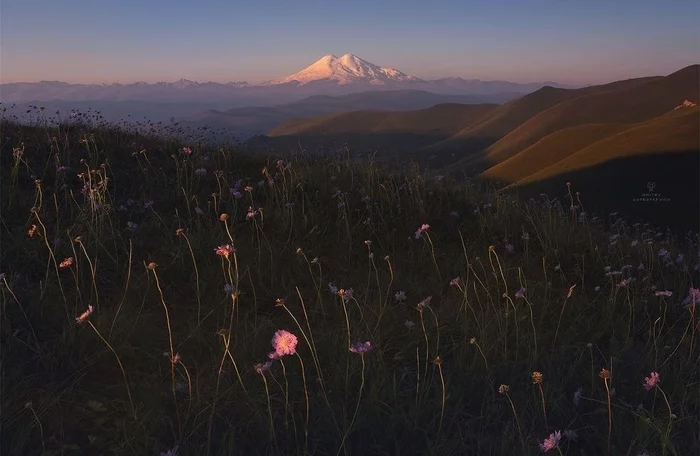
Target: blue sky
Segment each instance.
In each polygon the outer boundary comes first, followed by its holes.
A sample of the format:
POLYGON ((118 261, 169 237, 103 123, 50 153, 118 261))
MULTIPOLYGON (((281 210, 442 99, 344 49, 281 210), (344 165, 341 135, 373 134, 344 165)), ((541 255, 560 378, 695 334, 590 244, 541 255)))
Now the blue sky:
POLYGON ((236 0, 3 0, 0 9, 2 45, 0 59, 2 82, 54 80, 73 82, 124 82, 187 79, 202 81, 246 80, 252 83, 279 77, 296 72, 327 54, 353 53, 368 61, 425 78, 452 76, 525 82, 551 80, 563 83, 596 83, 637 76, 669 73, 693 63, 700 63, 700 2, 693 0, 497 0, 486 1, 460 0, 445 1, 383 0, 272 0, 252 2, 236 0))

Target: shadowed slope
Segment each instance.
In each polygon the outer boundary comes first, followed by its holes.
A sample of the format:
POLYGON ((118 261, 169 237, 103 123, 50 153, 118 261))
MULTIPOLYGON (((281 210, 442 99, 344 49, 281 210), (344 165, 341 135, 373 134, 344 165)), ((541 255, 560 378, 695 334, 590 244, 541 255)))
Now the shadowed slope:
POLYGON ((700 65, 692 65, 661 79, 653 80, 644 84, 583 96, 558 104, 536 115, 490 147, 485 158, 488 163, 500 163, 517 154, 553 132, 569 127, 591 123, 631 123, 642 122, 659 116, 673 109, 686 99, 697 102, 700 88, 700 65))
POLYGON ((596 165, 613 159, 665 152, 670 152, 700 149, 700 107, 678 109, 660 117, 629 128, 619 133, 599 141, 556 163, 517 181, 516 185, 543 180, 563 173, 596 165))
POLYGON ((632 127, 630 124, 616 124, 596 123, 566 128, 551 134, 529 147, 506 160, 488 169, 481 174, 482 177, 508 183, 512 183, 565 159, 585 147, 632 127))
POLYGON ((700 226, 700 191, 698 173, 700 166, 700 108, 682 108, 661 117, 627 129, 622 132, 588 146, 563 160, 508 186, 507 190, 517 191, 522 197, 537 197, 541 192, 567 199, 566 182, 572 182, 572 191, 580 192, 584 209, 601 214, 617 211, 639 220, 645 220, 661 226, 672 226, 681 231, 690 230, 697 231, 700 226))

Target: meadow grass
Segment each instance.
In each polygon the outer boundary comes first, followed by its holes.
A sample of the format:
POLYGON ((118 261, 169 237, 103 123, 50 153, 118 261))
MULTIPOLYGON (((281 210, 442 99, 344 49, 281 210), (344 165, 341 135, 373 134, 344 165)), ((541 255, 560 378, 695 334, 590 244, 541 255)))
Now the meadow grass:
POLYGON ((697 234, 680 238, 643 224, 629 224, 613 213, 600 219, 584 213, 580 201, 521 201, 472 181, 432 175, 416 169, 382 169, 372 161, 339 154, 265 158, 235 146, 203 146, 195 140, 167 140, 91 122, 23 125, 2 120, 2 262, 0 270, 2 357, 1 454, 358 455, 529 455, 545 451, 574 455, 686 455, 700 452, 699 377, 697 234), (297 337, 283 351, 271 344, 287 331, 297 337))

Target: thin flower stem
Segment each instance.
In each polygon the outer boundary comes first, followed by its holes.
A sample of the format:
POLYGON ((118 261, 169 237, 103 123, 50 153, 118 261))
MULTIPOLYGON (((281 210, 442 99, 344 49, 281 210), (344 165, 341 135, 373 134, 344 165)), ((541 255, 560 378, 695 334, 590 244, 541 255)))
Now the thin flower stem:
POLYGON ((520 438, 524 453, 525 451, 526 453, 526 448, 524 439, 521 427, 517 413, 513 402, 509 394, 506 392, 505 394, 511 406, 512 411, 518 428, 520 438))
POLYGON ((360 352, 360 357, 362 362, 361 379, 361 383, 358 395, 358 398, 353 416, 341 442, 340 447, 335 455, 338 456, 344 448, 345 442, 350 432, 353 425, 358 412, 362 396, 362 394, 365 382, 365 375, 364 377, 365 369, 365 365, 364 354, 360 352))
POLYGON ((309 422, 310 405, 309 404, 309 397, 306 380, 305 369, 303 361, 301 357, 298 352, 296 354, 299 360, 301 369, 304 388, 306 403, 306 409, 305 432, 305 439, 304 454, 307 454, 308 444, 309 422))
POLYGON ((128 379, 124 368, 119 357, 116 352, 106 339, 103 338, 103 337, 91 321, 87 320, 88 323, 98 336, 107 346, 112 352, 116 358, 124 378, 127 394, 132 410, 132 414, 135 420, 136 418, 136 412, 128 384, 128 379))
POLYGON ((273 416, 272 414, 270 397, 268 385, 264 371, 261 374, 263 380, 266 393, 268 409, 270 424, 270 433, 272 437, 273 441, 276 440, 276 433, 275 435, 273 416))

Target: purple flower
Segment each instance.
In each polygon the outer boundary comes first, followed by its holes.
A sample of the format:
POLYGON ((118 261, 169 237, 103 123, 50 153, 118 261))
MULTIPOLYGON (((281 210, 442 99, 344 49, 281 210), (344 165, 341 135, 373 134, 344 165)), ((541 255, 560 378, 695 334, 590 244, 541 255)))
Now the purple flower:
POLYGON ((459 286, 460 282, 460 278, 458 276, 450 281, 450 285, 453 286, 459 286))
POLYGON ((262 375, 269 370, 272 364, 272 358, 264 363, 256 363, 253 367, 256 372, 261 375, 262 375))
POLYGON ((524 298, 525 292, 526 292, 526 288, 522 287, 515 293, 515 297, 518 298, 524 298))
POLYGON ((402 302, 406 300, 407 298, 405 292, 402 290, 398 291, 397 291, 394 296, 397 301, 402 302))
POLYGON ((366 353, 372 349, 372 347, 371 342, 367 341, 360 343, 359 342, 353 345, 349 348, 349 351, 355 353, 362 355, 366 353))
POLYGON ((514 252, 514 246, 511 244, 506 244, 505 247, 505 251, 510 254, 513 254, 514 252))
POLYGON ((427 231, 430 227, 430 225, 428 224, 422 224, 415 233, 415 239, 419 239, 425 231, 427 231))
POLYGON ((692 288, 692 286, 689 290, 689 293, 685 300, 683 301, 683 305, 688 308, 693 307, 697 304, 696 303, 700 302, 700 288, 692 288))
POLYGON ((583 387, 579 387, 575 392, 573 398, 573 402, 575 407, 578 407, 580 400, 582 396, 583 391, 583 387))
POLYGON ((161 452, 160 455, 161 456, 177 456, 178 454, 178 450, 179 446, 176 446, 171 449, 165 452, 161 452))

